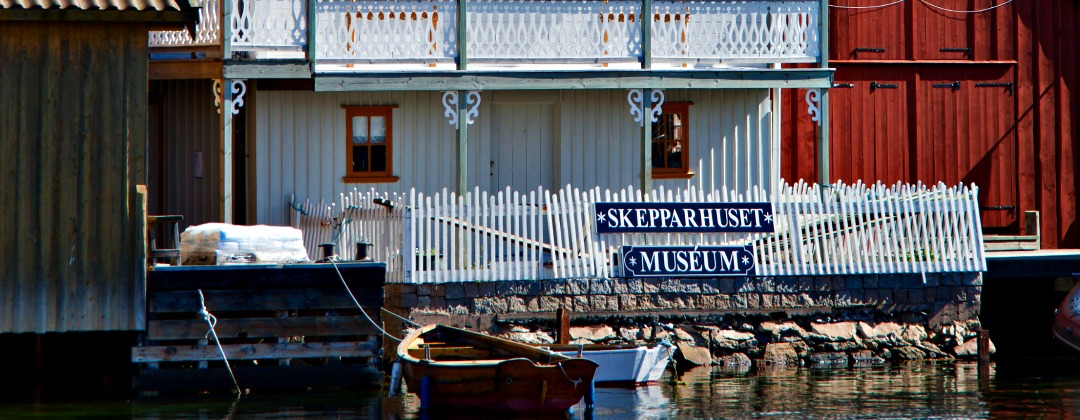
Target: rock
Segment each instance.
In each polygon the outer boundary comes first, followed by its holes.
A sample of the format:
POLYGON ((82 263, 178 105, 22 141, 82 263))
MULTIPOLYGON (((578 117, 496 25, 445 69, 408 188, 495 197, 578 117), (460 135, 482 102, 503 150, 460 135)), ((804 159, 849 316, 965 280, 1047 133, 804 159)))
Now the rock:
POLYGON ((898 360, 921 360, 925 358, 925 353, 921 350, 913 346, 902 346, 895 348, 892 350, 894 358, 898 360))
POLYGON ((932 343, 928 342, 920 342, 915 344, 915 347, 925 351, 929 354, 931 358, 944 358, 951 359, 953 356, 943 351, 937 346, 932 343))
POLYGON ((839 352, 824 352, 820 353, 814 353, 807 356, 807 363, 813 366, 847 366, 849 361, 848 357, 845 353, 839 352))
POLYGON ((859 322, 857 325, 857 331, 862 338, 882 340, 891 337, 899 337, 903 331, 903 327, 897 323, 889 322, 882 323, 872 326, 864 322, 859 322))
POLYGON ((745 351, 753 347, 756 347, 758 343, 754 334, 732 330, 717 330, 712 333, 712 339, 713 347, 723 349, 734 351, 745 351))
POLYGON ((798 366, 799 356, 791 343, 770 343, 766 345, 763 358, 766 363, 773 365, 794 366, 798 366))
POLYGON ((532 332, 517 332, 513 331, 511 332, 500 335, 501 338, 520 342, 528 344, 550 344, 554 343, 552 337, 542 331, 532 332))
POLYGON ((919 325, 908 325, 901 335, 901 338, 905 341, 912 344, 920 342, 927 340, 928 336, 925 328, 919 325))
POLYGON ((855 323, 851 322, 838 322, 825 324, 821 323, 810 323, 811 331, 809 336, 818 340, 835 342, 840 341, 852 341, 856 340, 856 330, 855 323))
POLYGON ((720 359, 722 365, 727 366, 751 366, 751 360, 746 354, 742 353, 735 353, 721 358, 720 359))
POLYGON ((854 365, 882 364, 886 361, 881 357, 876 356, 872 351, 868 350, 862 350, 854 352, 850 355, 854 365))
POLYGON ((793 322, 778 323, 770 321, 764 321, 759 327, 760 331, 769 333, 772 337, 771 341, 788 341, 784 339, 786 338, 796 337, 800 339, 807 337, 807 332, 800 326, 793 322))
POLYGON ((800 358, 804 358, 811 353, 811 349, 809 345, 803 341, 800 340, 796 341, 789 342, 800 358))
MULTIPOLYGON (((977 338, 972 338, 953 348, 953 354, 959 358, 978 358, 978 347, 977 338)), ((990 353, 992 354, 996 353, 996 348, 991 339, 990 341, 990 353)))
POLYGON ((676 358, 680 363, 684 363, 696 366, 703 366, 711 364, 712 356, 707 348, 695 346, 689 343, 680 342, 676 344, 679 350, 676 354, 676 358))
POLYGON ((814 348, 819 351, 830 352, 845 352, 863 349, 863 346, 859 343, 851 341, 846 341, 844 342, 825 342, 816 344, 814 348))
POLYGON ((575 341, 581 339, 585 339, 595 343, 599 343, 616 338, 614 330, 606 325, 602 325, 597 327, 570 327, 570 336, 574 342, 575 341))
POLYGON ((641 334, 642 329, 635 328, 619 327, 619 337, 627 341, 633 342, 639 340, 646 339, 641 334))
MULTIPOLYGON (((681 328, 674 328, 674 334, 678 341, 683 342, 690 342, 697 343, 704 340, 698 340, 695 336, 681 328)), ((697 336, 700 337, 700 335, 697 336)))

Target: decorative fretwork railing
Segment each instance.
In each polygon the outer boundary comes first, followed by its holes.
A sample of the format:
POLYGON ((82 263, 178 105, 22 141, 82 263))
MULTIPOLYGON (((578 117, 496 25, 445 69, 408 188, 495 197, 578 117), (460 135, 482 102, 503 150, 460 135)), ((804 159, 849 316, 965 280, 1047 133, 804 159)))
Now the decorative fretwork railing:
POLYGON ((153 31, 149 32, 149 47, 179 47, 202 46, 219 46, 221 33, 220 16, 220 0, 206 0, 199 12, 199 22, 196 26, 194 39, 187 30, 153 31))
MULTIPOLYGON (((684 64, 735 62, 750 63, 815 62, 819 55, 819 0, 686 1, 657 0, 652 3, 650 45, 645 45, 641 22, 642 1, 628 0, 466 0, 466 60, 480 64, 641 62, 647 49, 655 61, 684 64)), ((459 60, 459 2, 455 0, 314 0, 315 60, 325 63, 426 63, 431 65, 459 60)), ((230 52, 290 51, 301 52, 307 49, 308 0, 224 0, 232 3, 226 27, 230 52)), ((199 42, 217 42, 220 25, 217 10, 204 9, 200 33, 213 34, 213 40, 200 35, 196 41, 186 40, 180 31, 152 35, 152 46, 194 45, 199 42)))
POLYGON ((728 191, 705 192, 692 188, 682 191, 658 190, 646 195, 631 187, 617 192, 566 188, 555 193, 541 189, 523 195, 504 190, 494 194, 475 191, 460 197, 452 193, 393 195, 354 192, 341 195, 341 204, 293 205, 294 225, 302 229, 311 258, 318 258, 318 243, 337 243, 343 258, 351 258, 358 240, 374 243, 373 258, 386 262, 389 281, 413 283, 565 278, 618 277, 615 255, 622 245, 751 245, 754 250, 756 275, 771 276, 963 272, 985 271, 986 266, 977 200, 977 187, 910 185, 841 185, 825 187, 801 183, 783 186, 771 200, 760 190, 738 194, 728 191), (662 234, 596 234, 592 203, 600 201, 639 202, 771 202, 776 223, 772 233, 662 234))

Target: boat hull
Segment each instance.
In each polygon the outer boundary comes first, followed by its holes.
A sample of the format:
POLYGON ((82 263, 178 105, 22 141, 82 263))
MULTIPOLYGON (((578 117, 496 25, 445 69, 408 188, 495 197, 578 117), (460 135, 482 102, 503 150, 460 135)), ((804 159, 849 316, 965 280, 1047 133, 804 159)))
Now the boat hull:
MULTIPOLYGON (((670 360, 674 347, 666 343, 661 343, 652 347, 642 346, 627 348, 601 349, 590 349, 586 346, 581 352, 581 357, 596 362, 598 366, 594 378, 595 383, 608 386, 617 385, 630 385, 655 383, 659 381, 670 360)), ((573 357, 578 355, 578 350, 567 350, 559 349, 558 353, 573 357)))
POLYGON ((566 410, 581 401, 591 389, 597 363, 581 358, 572 358, 524 344, 445 326, 425 326, 406 337, 397 349, 402 376, 410 391, 419 395, 422 409, 437 407, 476 410, 520 411, 534 412, 566 410))
POLYGON ((1055 317, 1052 328, 1053 335, 1058 339, 1075 350, 1080 351, 1080 283, 1077 283, 1066 296, 1056 311, 1055 317))

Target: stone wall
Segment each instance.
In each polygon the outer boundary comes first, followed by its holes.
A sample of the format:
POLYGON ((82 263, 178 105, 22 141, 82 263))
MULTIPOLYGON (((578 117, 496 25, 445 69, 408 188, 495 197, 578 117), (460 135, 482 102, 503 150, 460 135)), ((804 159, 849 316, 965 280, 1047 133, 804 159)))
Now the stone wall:
POLYGON ((977 319, 982 285, 981 273, 948 273, 920 275, 883 275, 804 277, 756 277, 692 279, 587 279, 452 283, 412 285, 387 284, 386 308, 407 317, 421 317, 428 321, 456 324, 478 323, 480 327, 500 318, 549 317, 561 306, 577 314, 598 318, 609 317, 709 317, 721 314, 783 313, 790 315, 808 315, 841 311, 871 311, 883 315, 907 313, 925 313, 928 326, 977 319))

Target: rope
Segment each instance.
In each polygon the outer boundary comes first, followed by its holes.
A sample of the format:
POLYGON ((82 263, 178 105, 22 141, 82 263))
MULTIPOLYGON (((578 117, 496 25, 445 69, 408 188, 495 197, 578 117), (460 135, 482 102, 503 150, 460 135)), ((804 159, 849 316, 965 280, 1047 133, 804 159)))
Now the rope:
POLYGON ((403 317, 384 308, 380 308, 382 312, 391 315, 396 318, 403 322, 404 322, 416 327, 421 327, 421 325, 417 323, 403 317))
POLYGON ((366 312, 358 302, 350 288, 348 286, 336 263, 333 258, 327 258, 326 260, 332 264, 341 282, 352 300, 367 320, 379 331, 385 336, 397 341, 400 342, 402 339, 395 337, 387 332, 376 323, 366 312))
POLYGON ((829 7, 840 9, 874 9, 883 8, 898 4, 903 2, 906 0, 897 0, 890 3, 878 5, 864 6, 846 6, 834 5, 830 4, 829 7))
POLYGON ((222 346, 214 328, 215 328, 217 321, 216 317, 209 313, 206 309, 204 295, 201 289, 198 289, 201 309, 198 312, 208 324, 210 329, 207 334, 207 336, 212 335, 225 363, 227 369, 237 391, 237 399, 241 397, 242 393, 222 346))
POLYGON ((583 382, 583 379, 579 377, 577 380, 571 379, 567 373, 565 371, 560 361, 557 365, 566 378, 573 384, 575 388, 582 382, 583 382))
POLYGON ((299 213, 304 216, 309 216, 309 213, 302 208, 294 202, 290 201, 289 206, 299 213))
POLYGON ((1008 0, 1001 4, 982 9, 965 11, 963 10, 956 10, 950 9, 943 7, 930 3, 926 0, 920 0, 926 5, 937 9, 949 12, 958 13, 964 13, 968 14, 973 13, 979 13, 989 11, 1006 5, 1012 2, 1014 0, 1008 0))

